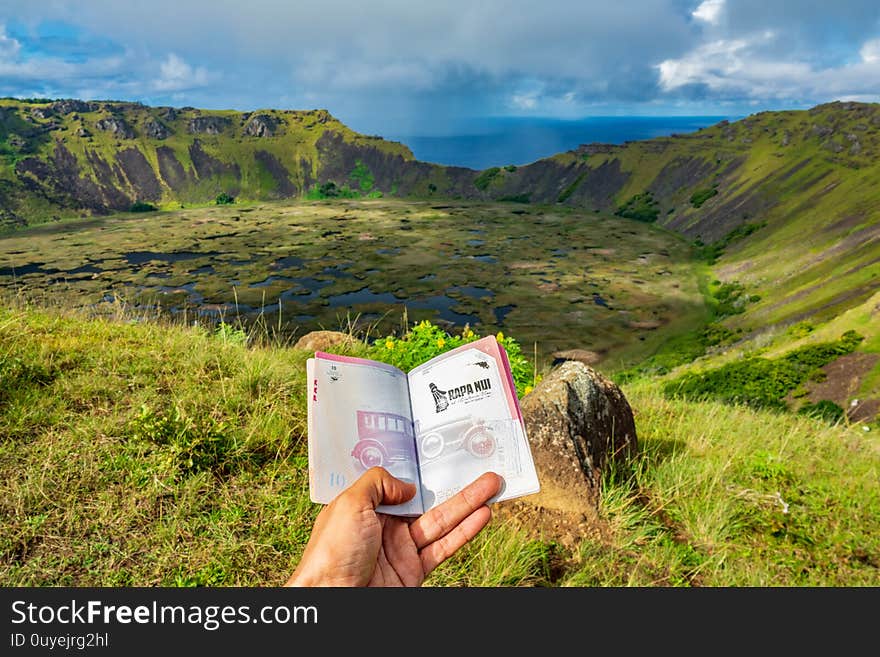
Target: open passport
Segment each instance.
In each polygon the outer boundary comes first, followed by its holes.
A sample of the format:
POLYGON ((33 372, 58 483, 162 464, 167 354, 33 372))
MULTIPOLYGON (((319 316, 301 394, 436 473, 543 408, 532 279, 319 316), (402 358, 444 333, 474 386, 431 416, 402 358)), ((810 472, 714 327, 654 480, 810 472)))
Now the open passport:
POLYGON ((377 361, 319 352, 307 361, 308 399, 308 451, 310 498, 314 502, 327 504, 371 466, 382 466, 399 479, 415 483, 418 491, 412 500, 400 505, 381 505, 377 510, 391 515, 417 516, 446 500, 486 471, 494 471, 504 478, 504 487, 491 503, 538 492, 540 488, 506 352, 492 335, 444 353, 406 373, 396 367, 377 361))

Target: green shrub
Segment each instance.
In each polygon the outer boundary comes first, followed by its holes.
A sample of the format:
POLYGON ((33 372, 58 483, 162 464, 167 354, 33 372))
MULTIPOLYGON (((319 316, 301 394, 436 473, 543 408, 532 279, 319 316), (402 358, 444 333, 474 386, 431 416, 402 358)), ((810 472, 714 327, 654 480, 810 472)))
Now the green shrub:
POLYGON ((505 196, 498 199, 500 202, 504 202, 525 203, 527 204, 531 202, 531 193, 520 193, 520 194, 505 196))
POLYGON ((805 403, 798 411, 798 414, 805 415, 818 419, 824 420, 832 424, 836 424, 844 420, 845 416, 845 411, 841 406, 830 400, 821 400, 815 403, 809 402, 805 403))
POLYGON ((640 194, 637 194, 632 197, 624 204, 618 207, 614 214, 622 217, 629 218, 649 223, 655 222, 659 214, 659 205, 649 190, 640 194))
POLYGON ((481 191, 485 191, 501 171, 500 167, 492 167, 485 170, 474 179, 474 186, 481 191))
POLYGON ((786 332, 788 336, 798 339, 807 336, 814 330, 814 326, 809 321, 801 321, 789 327, 786 332))
POLYGON ((374 185, 374 177, 368 167, 360 160, 356 160, 356 164, 349 177, 356 182, 363 193, 369 193, 372 189, 374 185))
POLYGON ((690 200, 691 203, 694 208, 700 208, 703 203, 710 198, 718 194, 717 188, 704 188, 696 191, 691 195, 690 200))
POLYGON ((695 245, 699 250, 701 256, 710 264, 714 264, 729 245, 737 241, 741 240, 767 225, 767 221, 755 223, 744 223, 731 231, 721 239, 707 246, 699 239, 695 241, 695 245))
POLYGON ((577 187, 581 184, 587 173, 587 171, 583 171, 585 172, 580 173, 576 179, 568 186, 561 192, 557 199, 557 203, 563 203, 570 197, 577 187))
POLYGON ((743 313, 745 309, 745 299, 743 298, 744 286, 737 282, 727 282, 720 285, 716 290, 712 291, 712 296, 716 303, 715 310, 716 316, 720 318, 743 313))
POLYGON ((327 181, 319 186, 317 185, 313 186, 306 195, 306 198, 310 200, 318 200, 336 198, 361 198, 361 193, 348 187, 346 184, 339 188, 334 181, 327 181))
POLYGON ((235 201, 234 197, 227 193, 223 192, 216 197, 215 202, 218 205, 222 205, 233 204, 235 201))
POLYGON ((724 365, 713 370, 686 374, 664 385, 664 394, 668 397, 680 396, 694 400, 713 399, 728 403, 741 403, 754 407, 787 409, 785 397, 804 383, 822 376, 820 368, 842 355, 852 352, 864 338, 853 331, 846 331, 838 341, 805 346, 794 350, 779 358, 751 357, 724 365))
MULTIPOLYGON (((481 338, 467 326, 456 336, 425 320, 415 324, 402 336, 389 335, 374 340, 368 349, 367 357, 393 365, 406 372, 440 354, 481 338)), ((534 364, 524 355, 518 342, 514 339, 499 332, 495 337, 506 350, 518 396, 526 395, 540 380, 540 376, 536 374, 534 364)))
POLYGON ((249 339, 247 332, 241 328, 233 326, 221 321, 217 326, 215 330, 215 337, 222 342, 228 344, 232 344, 246 346, 249 339))
POLYGON ((503 168, 507 171, 511 173, 515 172, 517 170, 517 166, 515 165, 507 165, 503 168))
POLYGON ((140 201, 137 201, 131 205, 129 211, 134 213, 141 212, 149 212, 156 211, 157 207, 149 203, 140 201))
POLYGON ((192 418, 176 406, 169 411, 159 412, 143 404, 138 415, 128 423, 127 432, 130 439, 147 441, 162 448, 171 467, 183 474, 201 471, 209 471, 219 474, 230 473, 249 456, 236 449, 236 441, 228 424, 206 414, 196 414, 192 418))

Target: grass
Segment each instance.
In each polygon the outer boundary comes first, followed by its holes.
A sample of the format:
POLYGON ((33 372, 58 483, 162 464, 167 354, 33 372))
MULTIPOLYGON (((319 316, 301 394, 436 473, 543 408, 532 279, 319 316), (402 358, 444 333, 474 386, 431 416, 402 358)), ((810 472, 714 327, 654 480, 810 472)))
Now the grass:
MULTIPOLYGON (((297 564, 317 509, 308 499, 305 444, 304 363, 308 355, 274 339, 268 327, 221 330, 143 315, 121 306, 116 316, 90 317, 81 311, 31 306, 9 298, 0 309, 0 482, 0 581, 5 585, 273 585, 281 583, 297 564)), ((521 535, 513 524, 499 520, 431 576, 428 586, 873 586, 880 584, 880 501, 876 484, 880 454, 877 432, 796 415, 724 404, 664 398, 657 381, 644 380, 623 386, 636 418, 640 451, 623 470, 606 473, 601 494, 601 531, 572 548, 521 535)), ((354 345, 352 353, 366 353, 369 344, 354 345)))

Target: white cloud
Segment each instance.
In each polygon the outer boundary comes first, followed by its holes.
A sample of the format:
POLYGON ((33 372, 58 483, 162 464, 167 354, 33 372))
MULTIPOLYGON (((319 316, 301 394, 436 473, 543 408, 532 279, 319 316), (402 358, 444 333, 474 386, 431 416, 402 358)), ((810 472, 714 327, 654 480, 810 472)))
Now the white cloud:
POLYGON ((702 86, 717 99, 738 99, 745 102, 807 98, 832 100, 845 98, 876 99, 880 93, 880 40, 868 41, 861 49, 861 62, 835 67, 817 68, 805 61, 769 56, 765 48, 778 36, 772 31, 767 31, 739 39, 718 40, 700 45, 681 58, 664 60, 657 67, 661 91, 673 93, 686 86, 702 86))
POLYGON ((700 20, 713 25, 718 23, 720 16, 725 4, 725 0, 704 0, 691 14, 693 18, 700 20))
POLYGON ((153 81, 153 88, 158 91, 177 91, 206 86, 210 81, 210 76, 207 70, 202 67, 194 68, 176 54, 172 53, 160 64, 160 76, 153 81))
POLYGON ((531 110, 537 107, 538 100, 537 93, 523 93, 521 94, 514 94, 511 98, 511 103, 514 108, 521 110, 531 110))
POLYGON ((705 84, 712 88, 721 86, 729 76, 743 68, 741 52, 749 46, 746 40, 719 40, 699 46, 682 58, 665 60, 658 65, 660 87, 667 91, 690 84, 705 84))
POLYGON ((13 38, 7 36, 4 25, 0 24, 0 61, 3 61, 15 59, 20 50, 20 43, 13 38))
POLYGON ((859 52, 863 62, 870 64, 880 62, 880 39, 874 39, 864 43, 859 52))

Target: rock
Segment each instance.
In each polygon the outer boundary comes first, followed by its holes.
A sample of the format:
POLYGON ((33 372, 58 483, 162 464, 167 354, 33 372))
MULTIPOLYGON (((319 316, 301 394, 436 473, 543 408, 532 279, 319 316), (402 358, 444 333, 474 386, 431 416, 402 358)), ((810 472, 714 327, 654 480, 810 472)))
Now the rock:
POLYGON ((261 114, 252 117, 245 127, 244 134, 248 136, 259 137, 269 137, 273 135, 277 126, 277 122, 272 116, 261 114))
POLYGON ((176 120, 177 116, 177 111, 172 107, 160 107, 156 109, 158 109, 160 118, 161 118, 167 121, 172 121, 176 120))
POLYGON ((593 143, 583 144, 579 145, 575 152, 582 155, 607 154, 614 153, 619 147, 613 144, 595 142, 593 143))
POLYGON ((169 132, 166 126, 160 122, 149 117, 144 123, 144 130, 146 135, 154 139, 163 140, 169 136, 169 132))
POLYGON ((190 119, 188 126, 189 133, 198 134, 219 135, 231 122, 228 118, 217 116, 201 116, 190 119))
POLYGON ((553 367, 567 361, 578 361, 586 365, 594 365, 602 360, 602 354, 594 351, 583 349, 571 349, 553 352, 553 367))
POLYGON ((628 402, 619 387, 600 373, 579 361, 566 361, 543 379, 533 391, 522 399, 521 408, 541 487, 541 492, 497 505, 501 516, 513 519, 529 532, 538 534, 542 540, 555 540, 569 548, 589 534, 601 532, 598 512, 601 478, 608 468, 633 456, 637 450, 637 438, 634 417, 628 402))
POLYGON ((126 139, 130 139, 134 138, 134 133, 125 121, 119 117, 110 117, 101 119, 96 123, 96 127, 103 131, 109 132, 119 138, 126 139))
POLYGON ((51 107, 36 107, 31 110, 31 115, 37 118, 45 120, 50 118, 54 113, 51 107))
POLYGON ((308 351, 325 351, 333 347, 341 345, 349 345, 354 342, 354 338, 349 334, 336 331, 322 330, 310 332, 302 336, 294 345, 294 349, 298 349, 308 351))
POLYGON ((82 113, 94 111, 98 108, 96 104, 75 99, 64 99, 52 103, 50 106, 53 111, 59 114, 64 115, 76 112, 82 113))

